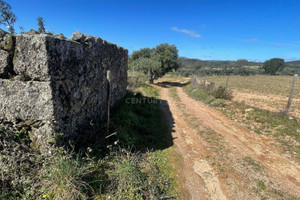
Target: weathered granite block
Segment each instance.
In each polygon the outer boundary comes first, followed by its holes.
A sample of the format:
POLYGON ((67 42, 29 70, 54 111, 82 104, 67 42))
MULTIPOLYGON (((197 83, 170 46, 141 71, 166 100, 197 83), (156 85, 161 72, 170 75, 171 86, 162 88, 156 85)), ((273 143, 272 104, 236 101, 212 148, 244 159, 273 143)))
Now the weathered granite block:
POLYGON ((0 77, 0 118, 7 119, 13 121, 38 121, 40 126, 31 128, 30 137, 35 141, 43 146, 46 142, 44 141, 53 133, 63 133, 63 138, 71 138, 75 136, 80 132, 84 132, 84 127, 92 121, 96 126, 106 114, 107 88, 106 71, 110 70, 113 77, 111 84, 111 106, 115 105, 119 100, 125 96, 127 84, 127 69, 128 51, 116 45, 107 42, 99 38, 77 33, 72 36, 77 41, 67 40, 62 37, 56 37, 44 34, 27 34, 12 36, 5 32, 5 38, 13 38, 13 52, 4 50, 0 50, 0 73, 9 65, 14 77, 4 76, 0 77))
POLYGON ((0 97, 1 101, 0 106, 0 118, 5 118, 12 121, 19 119, 26 121, 27 120, 53 120, 54 112, 52 94, 52 90, 50 82, 41 82, 29 81, 29 82, 14 80, 4 79, 0 79, 0 97))

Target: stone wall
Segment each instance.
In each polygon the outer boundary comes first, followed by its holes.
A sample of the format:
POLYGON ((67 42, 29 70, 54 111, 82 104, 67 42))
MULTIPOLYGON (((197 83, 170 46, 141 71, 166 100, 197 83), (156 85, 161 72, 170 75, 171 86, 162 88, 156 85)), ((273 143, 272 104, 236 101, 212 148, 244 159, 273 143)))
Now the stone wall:
POLYGON ((31 138, 35 144, 42 146, 47 143, 50 135, 54 133, 63 133, 63 138, 71 138, 75 136, 80 132, 84 132, 84 127, 91 122, 97 126, 106 114, 107 88, 106 71, 110 70, 113 78, 111 85, 111 101, 112 106, 125 96, 127 84, 127 69, 128 51, 122 48, 96 37, 85 35, 77 32, 68 40, 60 35, 54 36, 43 34, 38 34, 32 30, 26 34, 12 36, 4 31, 0 31, 0 100, 0 119, 4 119, 12 122, 16 124, 26 124, 31 138))

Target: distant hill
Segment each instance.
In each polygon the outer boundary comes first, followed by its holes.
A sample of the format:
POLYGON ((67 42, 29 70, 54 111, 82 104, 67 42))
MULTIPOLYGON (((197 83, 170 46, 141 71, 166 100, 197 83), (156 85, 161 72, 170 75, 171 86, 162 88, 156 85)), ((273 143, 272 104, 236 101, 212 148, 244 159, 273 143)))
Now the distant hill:
POLYGON ((295 68, 300 68, 300 60, 296 61, 294 61, 286 62, 286 66, 288 67, 295 68))
POLYGON ((193 59, 189 58, 180 57, 179 59, 184 65, 191 66, 201 65, 204 67, 216 67, 241 66, 262 66, 263 63, 261 62, 253 62, 245 60, 230 61, 212 60, 203 60, 192 58, 193 59))
MULTIPOLYGON (((208 60, 200 60, 200 59, 180 57, 179 59, 180 65, 179 69, 177 71, 180 75, 185 76, 189 76, 194 73, 202 76, 205 75, 251 75, 262 74, 265 72, 262 68, 263 62, 256 62, 244 60, 243 59, 235 61, 230 61, 208 60)), ((300 74, 300 61, 291 61, 286 63, 286 67, 281 73, 280 71, 280 75, 292 75, 296 73, 300 74)))
POLYGON ((256 74, 263 73, 261 67, 263 63, 259 62, 250 62, 246 60, 229 61, 207 60, 184 58, 180 57, 182 58, 179 58, 179 62, 181 63, 180 67, 177 72, 184 76, 189 76, 194 73, 198 74, 199 75, 224 75, 228 74, 239 75, 251 75, 256 74))

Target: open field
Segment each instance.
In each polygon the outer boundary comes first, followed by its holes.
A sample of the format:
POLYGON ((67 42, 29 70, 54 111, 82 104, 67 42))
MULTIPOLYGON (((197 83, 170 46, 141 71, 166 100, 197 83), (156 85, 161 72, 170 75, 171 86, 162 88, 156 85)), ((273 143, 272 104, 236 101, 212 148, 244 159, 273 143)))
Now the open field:
MULTIPOLYGON (((290 92, 292 83, 293 77, 285 76, 263 76, 234 76, 230 77, 228 87, 233 91, 234 101, 243 102, 251 106, 252 106, 272 111, 281 111, 285 109, 290 92)), ((298 79, 295 90, 293 102, 291 107, 290 114, 300 118, 300 79, 298 79)), ((226 82, 226 76, 217 76, 215 77, 208 77, 207 80, 211 82, 215 82, 216 86, 225 86, 226 82)))

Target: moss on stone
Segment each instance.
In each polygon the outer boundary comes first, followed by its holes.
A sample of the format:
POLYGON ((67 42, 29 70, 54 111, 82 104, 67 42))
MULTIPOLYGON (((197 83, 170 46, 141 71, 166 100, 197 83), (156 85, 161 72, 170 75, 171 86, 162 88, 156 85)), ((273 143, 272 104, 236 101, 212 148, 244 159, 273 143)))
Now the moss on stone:
POLYGON ((31 77, 27 74, 25 72, 21 72, 20 77, 22 81, 30 81, 31 79, 31 77))
POLYGON ((15 62, 17 58, 18 51, 19 50, 15 49, 13 58, 13 62, 15 62))
POLYGON ((8 43, 5 47, 5 49, 9 50, 13 50, 14 46, 14 42, 12 37, 11 36, 8 43))

